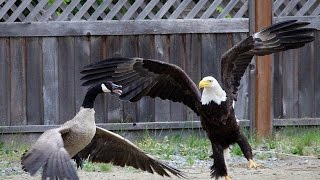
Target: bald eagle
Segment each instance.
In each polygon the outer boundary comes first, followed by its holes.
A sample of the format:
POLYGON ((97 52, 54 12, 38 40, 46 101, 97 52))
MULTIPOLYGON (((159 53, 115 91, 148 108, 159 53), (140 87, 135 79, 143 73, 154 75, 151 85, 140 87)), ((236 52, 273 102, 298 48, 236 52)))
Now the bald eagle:
POLYGON ((275 24, 263 30, 248 37, 237 44, 222 55, 221 67, 221 85, 214 77, 210 76, 204 77, 197 86, 185 72, 181 68, 176 65, 156 60, 139 58, 128 58, 120 57, 107 59, 84 67, 82 80, 86 81, 82 84, 86 86, 107 80, 110 80, 123 86, 123 92, 119 99, 136 102, 145 96, 156 97, 182 103, 192 109, 200 118, 202 126, 211 142, 212 146, 212 156, 214 163, 211 169, 211 178, 225 177, 227 180, 231 179, 227 172, 227 167, 225 161, 224 153, 232 144, 237 143, 240 147, 245 157, 249 162, 249 168, 258 167, 253 160, 252 150, 246 138, 240 130, 234 111, 233 104, 237 97, 237 93, 241 78, 254 55, 262 56, 273 53, 301 47, 307 43, 311 42, 315 39, 311 34, 316 30, 312 28, 306 28, 307 22, 299 22, 292 20, 275 24), (202 95, 199 89, 203 89, 202 95))

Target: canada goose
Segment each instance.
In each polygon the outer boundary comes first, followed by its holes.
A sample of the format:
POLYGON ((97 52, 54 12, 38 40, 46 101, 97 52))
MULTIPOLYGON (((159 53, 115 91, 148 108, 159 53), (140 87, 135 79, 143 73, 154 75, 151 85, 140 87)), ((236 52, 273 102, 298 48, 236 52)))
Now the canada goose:
POLYGON ((216 79, 211 76, 204 77, 197 86, 185 72, 181 68, 176 65, 156 60, 139 58, 120 58, 122 57, 107 59, 84 67, 82 80, 86 80, 82 85, 88 85, 102 81, 110 80, 123 86, 123 92, 119 99, 135 102, 146 96, 154 98, 156 97, 182 103, 192 109, 200 118, 202 126, 211 142, 213 154, 214 163, 211 167, 211 177, 216 179, 223 177, 227 180, 231 179, 227 171, 227 167, 225 161, 225 154, 228 150, 230 145, 237 143, 240 147, 245 157, 249 162, 249 168, 253 168, 257 167, 253 160, 252 150, 246 138, 240 130, 234 110, 233 104, 237 97, 237 93, 241 78, 254 55, 262 56, 273 53, 301 47, 315 39, 312 34, 316 29, 304 27, 310 23, 292 20, 290 21, 280 22, 250 36, 237 44, 222 55, 221 62, 221 87, 216 79), (199 89, 203 89, 202 94, 199 89))
POLYGON ((108 92, 112 94, 122 95, 121 86, 108 82, 104 82, 90 88, 86 94, 81 108, 74 118, 66 122, 58 128, 48 130, 43 133, 28 152, 23 154, 21 160, 22 168, 33 176, 37 172, 39 168, 43 167, 42 179, 50 178, 51 179, 79 179, 70 157, 75 157, 75 159, 86 159, 90 154, 89 161, 98 162, 112 163, 116 165, 123 166, 127 165, 147 171, 151 173, 155 172, 162 176, 171 176, 164 170, 166 170, 179 177, 183 177, 181 171, 167 165, 146 154, 132 143, 121 136, 104 129, 96 126, 94 116, 95 112, 93 108, 95 98, 99 93, 108 92), (78 152, 79 154, 75 156, 78 152))

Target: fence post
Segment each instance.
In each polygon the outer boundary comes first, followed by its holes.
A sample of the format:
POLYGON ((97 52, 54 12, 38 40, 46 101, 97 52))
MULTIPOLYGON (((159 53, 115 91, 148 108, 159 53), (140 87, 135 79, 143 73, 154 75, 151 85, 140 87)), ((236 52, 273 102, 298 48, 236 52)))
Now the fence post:
MULTIPOLYGON (((255 57, 252 64, 255 67, 251 71, 250 85, 251 87, 250 107, 251 130, 257 133, 258 137, 267 137, 271 134, 272 130, 272 121, 273 117, 272 110, 272 55, 265 56, 255 57)), ((268 26, 272 24, 272 0, 266 0, 262 1, 250 0, 249 6, 250 22, 250 28, 251 34, 259 31, 268 26)))

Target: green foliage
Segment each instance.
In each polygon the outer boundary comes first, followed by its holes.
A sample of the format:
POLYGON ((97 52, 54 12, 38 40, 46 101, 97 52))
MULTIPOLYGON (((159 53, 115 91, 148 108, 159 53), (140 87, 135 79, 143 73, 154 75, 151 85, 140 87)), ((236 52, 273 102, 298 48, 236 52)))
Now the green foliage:
MULTIPOLYGON (((219 14, 223 12, 224 8, 220 6, 219 5, 216 9, 216 10, 219 14)), ((232 18, 230 14, 227 14, 225 18, 232 18)))
POLYGON ((109 172, 111 171, 113 166, 112 164, 104 163, 93 163, 86 161, 84 163, 84 170, 88 172, 109 172))
POLYGON ((238 144, 235 144, 231 149, 230 153, 233 155, 238 156, 242 156, 243 154, 238 144))
POLYGON ((158 156, 162 159, 168 160, 172 160, 172 155, 178 155, 186 157, 188 165, 193 165, 196 159, 202 160, 209 159, 209 155, 211 154, 210 143, 207 138, 202 138, 194 134, 187 137, 183 137, 179 134, 167 136, 160 140, 154 137, 150 137, 147 133, 143 138, 143 139, 138 142, 138 146, 143 149, 147 152, 158 156))
MULTIPOLYGON (((249 129, 243 129, 243 131, 253 149, 256 150, 267 151, 300 155, 306 155, 320 157, 320 128, 310 128, 289 127, 275 130, 271 137, 264 139, 260 139, 254 134, 250 134, 249 129)), ((207 160, 211 154, 211 148, 210 141, 205 137, 201 137, 196 135, 192 135, 184 137, 179 134, 168 136, 162 139, 150 137, 147 132, 144 137, 139 141, 138 146, 151 154, 156 155, 163 159, 172 160, 172 155, 179 155, 185 157, 187 161, 187 165, 193 165, 196 159, 203 160, 207 160)), ((231 155, 236 156, 244 156, 239 146, 236 143, 231 150, 231 155)), ((262 153, 258 153, 254 156, 259 159, 265 159, 270 157, 270 154, 262 153)))

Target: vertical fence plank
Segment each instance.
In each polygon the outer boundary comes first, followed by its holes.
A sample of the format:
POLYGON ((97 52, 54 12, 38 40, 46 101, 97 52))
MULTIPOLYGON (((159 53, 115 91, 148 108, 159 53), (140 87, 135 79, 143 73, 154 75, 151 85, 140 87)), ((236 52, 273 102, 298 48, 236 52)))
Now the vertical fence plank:
POLYGON ((288 50, 288 51, 280 53, 281 57, 281 65, 283 69, 283 81, 282 88, 284 93, 283 94, 283 110, 284 118, 293 118, 298 117, 299 108, 298 107, 298 100, 299 102, 298 95, 298 66, 297 51, 293 50, 288 50))
POLYGON ((10 125, 23 125, 27 124, 26 109, 26 86, 25 82, 26 78, 25 73, 26 68, 25 45, 25 39, 23 38, 10 38, 10 56, 11 62, 10 66, 11 86, 11 95, 10 99, 11 113, 10 118, 11 116, 11 121, 10 125))
POLYGON ((283 105, 282 107, 283 101, 282 103, 283 97, 283 93, 282 84, 284 79, 282 78, 284 75, 282 71, 281 53, 276 53, 274 54, 273 63, 273 113, 275 118, 283 118, 283 105))
MULTIPOLYGON (((182 41, 182 37, 179 35, 170 35, 170 53, 169 51, 170 58, 169 62, 173 64, 175 64, 179 66, 183 69, 184 69, 184 63, 182 62, 183 54, 179 54, 182 52, 185 52, 184 47, 185 46, 181 43, 182 41)), ((170 101, 170 116, 171 121, 185 121, 186 119, 185 112, 185 108, 186 108, 182 103, 174 102, 170 101)))
POLYGON ((0 125, 6 126, 10 125, 10 88, 9 90, 10 84, 10 76, 9 72, 10 68, 9 47, 9 38, 0 38, 0 85, 1 83, 0 90, 0 125))
POLYGON ((219 75, 219 73, 215 72, 216 69, 214 60, 212 59, 215 57, 217 57, 216 52, 217 47, 216 44, 217 40, 216 38, 216 34, 203 34, 202 37, 201 41, 202 53, 202 65, 201 72, 202 72, 201 76, 202 78, 206 76, 214 76, 219 82, 219 77, 218 79, 216 75, 219 75))
POLYGON ((42 52, 43 60, 43 96, 44 118, 44 124, 47 125, 55 124, 59 124, 59 98, 58 77, 58 43, 57 38, 53 37, 44 37, 43 39, 42 46, 43 54, 42 52))
MULTIPOLYGON (((136 57, 138 54, 138 40, 137 36, 121 36, 120 46, 119 48, 122 56, 127 57, 136 57)), ((126 101, 127 102, 123 102, 123 122, 133 122, 133 123, 141 121, 139 120, 141 119, 137 119, 137 103, 133 103, 126 101)))
MULTIPOLYGON (((221 57, 223 53, 230 49, 233 45, 233 38, 232 34, 217 34, 216 37, 216 49, 213 51, 216 51, 215 55, 211 57, 211 61, 215 62, 214 63, 213 66, 214 64, 214 75, 220 82, 221 80, 221 57)), ((208 59, 209 61, 209 58, 208 59)))
MULTIPOLYGON (((155 120, 155 101, 153 98, 149 97, 145 97, 138 101, 137 104, 137 120, 140 122, 154 122, 155 120)), ((152 35, 146 35, 142 36, 138 36, 138 57, 153 59, 154 59, 155 56, 154 51, 155 47, 154 40, 154 36, 152 35)))
MULTIPOLYGON (((188 74, 196 85, 202 78, 201 74, 202 58, 202 48, 201 43, 202 43, 200 34, 190 34, 190 47, 188 48, 189 54, 189 58, 187 59, 188 63, 187 62, 188 65, 187 70, 188 74)), ((187 117, 188 121, 192 120, 193 121, 198 121, 201 119, 189 108, 187 108, 187 117), (192 117, 191 115, 192 113, 192 117)))
POLYGON ((43 76, 42 71, 43 73, 42 66, 42 46, 40 38, 26 38, 26 81, 27 93, 26 91, 27 99, 27 118, 28 124, 32 125, 43 124, 43 96, 42 92, 43 82, 42 83, 43 76))
MULTIPOLYGON (((155 59, 161 60, 162 61, 169 62, 169 56, 170 46, 169 48, 170 40, 169 35, 155 35, 155 59)), ((155 121, 158 122, 170 121, 170 101, 168 100, 163 100, 159 98, 156 98, 155 101, 155 121)))
MULTIPOLYGON (((108 122, 111 123, 118 123, 123 121, 123 104, 124 102, 119 100, 117 97, 113 96, 108 96, 107 98, 107 102, 108 122)), ((103 47, 104 46, 107 51, 106 50, 106 55, 103 56, 108 58, 116 56, 120 56, 120 36, 107 36, 105 39, 104 43, 103 47)))
POLYGON ((90 39, 91 38, 82 36, 80 37, 75 37, 74 40, 75 44, 74 45, 74 58, 75 68, 74 66, 75 72, 75 107, 77 112, 81 106, 88 88, 86 87, 81 86, 81 79, 80 81, 81 76, 80 72, 84 66, 88 65, 90 62, 90 39))
MULTIPOLYGON (((313 43, 308 43, 303 47, 299 49, 295 50, 298 54, 297 53, 298 67, 298 99, 299 117, 314 117, 314 110, 313 112, 314 104, 314 80, 313 55, 313 43)), ((285 59, 288 60, 290 59, 285 59)))
MULTIPOLYGON (((103 123, 107 121, 106 119, 107 115, 106 106, 106 96, 110 96, 105 94, 101 94, 97 96, 94 107, 96 112, 95 116, 97 124, 98 123, 103 123)), ((92 36, 90 39, 90 51, 91 63, 101 61, 102 59, 102 41, 101 37, 92 36)))
POLYGON ((315 114, 315 117, 320 117, 320 110, 319 112, 320 106, 320 70, 320 51, 317 49, 315 48, 320 47, 320 32, 318 29, 318 31, 314 33, 316 39, 313 44, 314 44, 314 56, 313 56, 315 61, 313 62, 315 63, 314 66, 315 67, 314 74, 314 78, 315 90, 314 88, 315 94, 315 100, 314 98, 315 104, 314 110, 315 114))
POLYGON ((59 123, 63 123, 73 118, 76 112, 75 109, 75 96, 74 92, 75 87, 74 83, 75 73, 74 69, 75 65, 74 60, 74 37, 59 37, 58 40, 58 44, 59 50, 58 55, 58 67, 59 65, 58 71, 59 83, 58 81, 59 91, 59 123))

